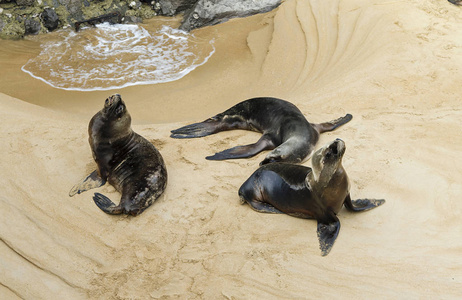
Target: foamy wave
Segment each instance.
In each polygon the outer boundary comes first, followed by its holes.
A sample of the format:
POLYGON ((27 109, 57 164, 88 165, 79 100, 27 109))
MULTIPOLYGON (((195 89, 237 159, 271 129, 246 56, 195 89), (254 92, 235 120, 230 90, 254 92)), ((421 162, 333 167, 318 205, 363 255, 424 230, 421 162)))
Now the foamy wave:
POLYGON ((214 52, 213 42, 206 42, 198 40, 194 35, 164 25, 158 32, 151 33, 139 25, 110 25, 106 23, 98 25, 94 28, 88 28, 78 33, 64 31, 62 40, 44 43, 42 52, 36 57, 30 60, 22 67, 23 71, 40 80, 56 88, 68 90, 89 91, 114 89, 137 85, 163 83, 180 79, 202 64, 206 63, 214 52))

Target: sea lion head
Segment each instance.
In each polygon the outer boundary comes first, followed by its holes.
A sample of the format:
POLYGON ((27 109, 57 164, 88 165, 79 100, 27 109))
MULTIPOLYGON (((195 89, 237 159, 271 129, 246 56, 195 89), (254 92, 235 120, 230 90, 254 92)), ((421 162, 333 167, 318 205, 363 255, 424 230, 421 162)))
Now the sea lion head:
POLYGON ((318 150, 313 154, 312 161, 313 179, 324 187, 328 184, 330 180, 338 170, 340 168, 342 168, 342 159, 346 149, 345 143, 340 139, 336 139, 318 150))
MULTIPOLYGON (((103 131, 108 131, 108 134, 113 138, 122 137, 131 132, 131 117, 127 110, 126 106, 124 102, 119 94, 114 94, 106 99, 103 108, 95 117, 99 114, 102 122, 104 124, 100 129, 103 131)), ((102 131, 103 135, 105 135, 102 131)))
POLYGON ((129 119, 130 123, 131 122, 131 118, 126 109, 126 105, 122 99, 120 94, 114 94, 106 99, 105 102, 104 107, 102 111, 103 116, 107 119, 117 119, 117 121, 119 121, 123 118, 124 118, 124 122, 129 119))

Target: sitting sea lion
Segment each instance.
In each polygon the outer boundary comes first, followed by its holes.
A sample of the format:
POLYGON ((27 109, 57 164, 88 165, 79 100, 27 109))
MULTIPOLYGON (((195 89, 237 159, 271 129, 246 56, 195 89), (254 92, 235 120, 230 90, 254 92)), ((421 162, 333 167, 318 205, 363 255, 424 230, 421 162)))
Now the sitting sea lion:
POLYGON ((341 163, 346 148, 343 140, 337 139, 314 153, 312 160, 313 169, 304 166, 284 163, 275 163, 264 165, 254 172, 246 182, 239 188, 239 194, 242 204, 247 203, 256 211, 266 213, 285 213, 295 217, 314 219, 318 220, 317 233, 323 257, 329 253, 339 233, 340 223, 336 215, 344 204, 348 210, 356 212, 369 210, 383 204, 386 200, 373 200, 369 199, 351 200, 349 190, 349 181, 346 173, 341 163))
POLYGON ((108 182, 116 188, 122 195, 120 203, 117 207, 108 197, 96 192, 93 198, 98 207, 108 214, 121 214, 138 215, 151 205, 165 190, 167 182, 167 171, 162 157, 158 150, 147 140, 131 129, 131 117, 120 95, 116 94, 106 99, 103 109, 93 116, 89 124, 89 141, 94 159, 97 164, 97 169, 72 188, 69 194, 71 197, 93 188, 99 187, 108 182))
POLYGON ((212 155, 205 158, 209 160, 220 160, 252 157, 264 150, 272 150, 260 164, 261 165, 272 162, 284 162, 299 163, 309 158, 314 150, 320 133, 333 130, 351 120, 353 115, 348 114, 341 118, 326 123, 316 124, 309 123, 299 109, 289 102, 280 99, 264 97, 266 98, 253 98, 239 103, 227 110, 202 122, 188 125, 172 131, 171 138, 195 138, 210 135, 222 131, 237 129, 251 130, 263 133, 262 137, 254 144, 239 146, 212 155))

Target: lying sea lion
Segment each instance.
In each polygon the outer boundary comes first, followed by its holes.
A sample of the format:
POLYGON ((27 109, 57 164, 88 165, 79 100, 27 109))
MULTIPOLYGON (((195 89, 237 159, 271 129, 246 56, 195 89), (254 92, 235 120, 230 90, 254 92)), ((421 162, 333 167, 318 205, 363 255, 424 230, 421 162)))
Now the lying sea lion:
POLYGON ((351 120, 353 115, 348 114, 342 118, 321 124, 313 124, 309 123, 299 109, 289 102, 279 99, 266 97, 264 98, 252 98, 239 103, 227 110, 202 122, 188 125, 172 131, 171 138, 195 138, 210 135, 222 131, 237 129, 251 130, 263 133, 262 137, 254 144, 239 146, 212 155, 205 158, 209 160, 219 160, 243 158, 251 157, 265 150, 272 150, 259 165, 274 162, 284 162, 299 163, 309 158, 314 150, 320 133, 333 130, 351 120))
POLYGON ((95 193, 93 199, 99 208, 109 214, 119 214, 138 215, 153 203, 165 190, 167 182, 167 171, 162 157, 158 150, 147 140, 131 129, 131 117, 120 95, 116 94, 106 99, 103 109, 93 116, 89 124, 89 141, 94 159, 97 164, 97 169, 72 188, 69 194, 71 197, 93 188, 101 187, 108 181, 118 191, 122 194, 120 203, 117 207, 109 198, 99 193, 95 193))
POLYGON ((295 217, 311 219, 316 219, 318 223, 317 233, 323 257, 329 253, 338 235, 340 228, 340 222, 336 215, 344 205, 348 210, 356 212, 369 210, 383 204, 385 200, 366 199, 356 200, 351 200, 349 190, 349 181, 346 173, 341 163, 346 148, 343 140, 337 139, 314 153, 312 160, 313 169, 299 165, 284 163, 275 163, 264 165, 254 172, 246 182, 239 188, 239 195, 242 204, 247 203, 256 211, 266 213, 285 213, 295 217))
POLYGON ((451 3, 457 5, 462 5, 462 0, 447 0, 451 3))

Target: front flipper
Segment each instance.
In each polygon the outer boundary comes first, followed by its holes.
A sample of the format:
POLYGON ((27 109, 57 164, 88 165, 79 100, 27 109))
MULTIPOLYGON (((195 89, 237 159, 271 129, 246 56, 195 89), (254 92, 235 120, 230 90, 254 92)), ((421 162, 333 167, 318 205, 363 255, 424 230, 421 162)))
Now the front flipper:
POLYGON ((215 154, 215 155, 206 157, 207 160, 221 160, 232 159, 247 158, 252 157, 261 152, 261 151, 274 149, 274 145, 269 137, 263 135, 256 143, 242 146, 237 146, 223 151, 215 154))
POLYGON ((251 207, 254 210, 261 213, 266 213, 281 214, 285 214, 270 204, 263 202, 252 200, 249 201, 246 201, 251 207))
POLYGON ((195 138, 207 136, 223 130, 225 130, 220 128, 220 122, 212 120, 213 119, 209 119, 203 122, 191 124, 172 131, 170 137, 175 138, 181 139, 186 138, 195 138))
POLYGON ((75 195, 75 194, 79 194, 86 191, 91 189, 100 187, 104 185, 106 181, 99 176, 97 170, 95 170, 81 181, 81 182, 77 184, 70 190, 69 195, 71 197, 75 195))
POLYGON ((345 200, 344 204, 348 210, 356 212, 365 211, 372 209, 381 205, 385 203, 385 199, 367 199, 351 200, 350 195, 348 195, 345 200))
POLYGON ((111 214, 115 215, 124 213, 123 212, 123 210, 120 205, 116 206, 109 198, 99 193, 95 193, 93 199, 96 205, 107 214, 111 214))
POLYGON ((330 252, 337 237, 340 229, 340 223, 338 219, 332 212, 329 217, 330 217, 328 222, 318 220, 317 229, 317 234, 320 246, 322 256, 326 256, 330 252))

